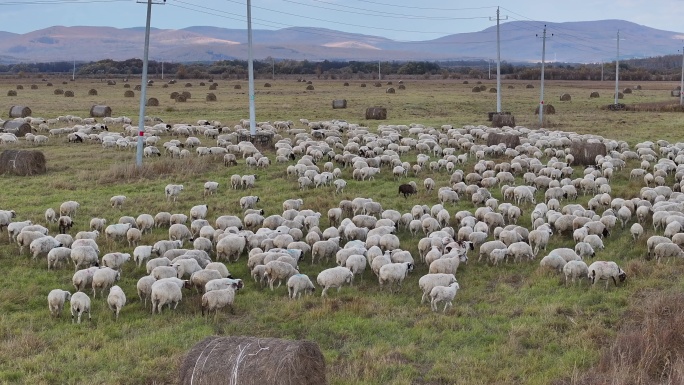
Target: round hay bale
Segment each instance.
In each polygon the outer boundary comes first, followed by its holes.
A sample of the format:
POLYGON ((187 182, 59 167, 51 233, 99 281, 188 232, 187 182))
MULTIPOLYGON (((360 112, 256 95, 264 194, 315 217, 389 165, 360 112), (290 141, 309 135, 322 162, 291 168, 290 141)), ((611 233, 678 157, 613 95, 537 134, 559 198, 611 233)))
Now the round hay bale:
POLYGON ((184 91, 180 93, 187 99, 191 99, 191 93, 187 91, 184 91))
POLYGON ((232 88, 237 89, 241 89, 241 85, 239 84, 237 84, 232 88))
POLYGON ((479 86, 476 86, 472 88, 472 92, 481 92, 481 90, 479 86))
POLYGON ((17 85, 16 88, 18 90, 22 90, 24 89, 23 85, 17 85))
POLYGON ((481 91, 485 91, 487 88, 487 86, 485 85, 480 85, 480 89, 481 91))
POLYGON ((312 81, 307 81, 306 84, 310 84, 308 85, 312 84, 312 81))
POLYGON ((365 88, 366 86, 366 84, 365 83, 361 83, 360 86, 361 88, 365 88))
POLYGON ((400 84, 398 87, 399 90, 405 90, 406 88, 407 87, 403 84, 400 84))
POLYGON ((465 80, 464 79, 463 84, 467 85, 468 83, 469 85, 469 81, 465 80))
POLYGON ((0 175, 11 174, 21 176, 28 176, 42 174, 46 173, 46 160, 44 154, 39 151, 11 150, 5 150, 0 155, 0 175))
POLYGON ((516 88, 512 85, 508 85, 507 88, 509 89, 513 89, 516 88))
POLYGON ((58 88, 53 91, 53 93, 56 95, 60 95, 64 94, 64 91, 61 89, 58 88))
POLYGON ((388 85, 393 85, 392 81, 389 81, 385 84, 388 85))
POLYGON ((151 86, 154 84, 154 80, 148 80, 147 83, 150 87, 151 86))
POLYGON ((134 88, 135 91, 141 91, 142 89, 141 85, 136 85, 134 88))
POLYGON ((111 117, 112 111, 112 110, 109 106, 105 105, 93 105, 90 110, 90 117, 111 117))
POLYGON ((535 88, 534 85, 530 84, 527 84, 526 87, 528 89, 533 89, 535 88))
POLYGON ((88 95, 92 96, 96 96, 98 95, 98 91, 95 89, 91 89, 88 91, 88 95))
POLYGON ((30 89, 34 90, 38 89, 38 85, 34 84, 33 83, 30 87, 30 89))
POLYGON ((171 99, 176 99, 178 97, 179 93, 180 92, 175 92, 175 91, 171 93, 170 96, 171 99))
POLYGON ((571 95, 567 93, 565 93, 560 96, 560 101, 571 101, 571 95))
MULTIPOLYGON (((544 111, 543 111, 545 115, 555 114, 555 108, 553 105, 549 104, 544 104, 544 111)), ((535 110, 535 115, 538 115, 539 113, 539 106, 538 104, 535 110)))
POLYGON ((156 107, 159 106, 159 100, 156 98, 152 97, 147 100, 146 106, 156 107))
POLYGON ((497 93, 497 89, 494 87, 493 87, 489 89, 489 92, 492 93, 497 93))
MULTIPOLYGON (((618 99, 622 99, 624 98, 624 94, 622 92, 618 92, 618 99)), ((612 96, 615 97, 615 94, 612 96)))
POLYGON ((130 88, 130 84, 126 83, 122 86, 127 89, 130 88))
POLYGON ((179 94, 175 99, 176 102, 186 102, 187 100, 187 99, 183 94, 179 94))
POLYGON ((216 96, 214 93, 208 93, 206 96, 206 101, 209 102, 213 102, 217 101, 217 97, 216 96))
POLYGON ((116 81, 112 80, 108 80, 107 83, 107 85, 113 86, 111 85, 116 85, 116 81))
POLYGON ((187 83, 186 82, 185 87, 192 87, 192 83, 187 83))
MULTIPOLYGON (((487 135, 487 146, 503 144, 508 148, 514 148, 521 144, 519 135, 508 134, 504 134, 492 132, 487 135)), ((515 125, 513 116, 509 114, 494 114, 493 121, 496 121, 498 118, 509 117, 513 123, 513 125, 507 125, 512 128, 515 125)))
POLYGON ((394 88, 392 87, 390 87, 386 89, 386 93, 392 93, 392 94, 396 92, 394 88))
POLYGON ((200 82, 199 85, 200 86, 205 86, 205 83, 204 82, 200 82))
POLYGON ((46 84, 47 87, 51 87, 54 85, 50 82, 49 82, 47 83, 46 84))
POLYGON ((166 83, 162 85, 162 88, 168 88, 168 83, 167 85, 166 83))
POLYGON ((570 148, 570 152, 574 157, 572 165, 582 165, 587 166, 596 164, 596 157, 599 155, 605 156, 607 152, 606 146, 602 143, 592 143, 582 141, 584 142, 573 142, 570 148))
POLYGON ((169 81, 168 84, 176 84, 177 81, 174 79, 173 79, 169 81))
POLYGON ((631 88, 627 87, 629 88, 625 88, 623 91, 624 94, 631 94, 633 92, 631 88))
POLYGON ((124 93, 124 97, 134 97, 135 95, 134 91, 130 90, 126 90, 124 93))
POLYGON ((33 132, 30 124, 25 122, 21 119, 19 120, 8 120, 3 123, 2 128, 5 132, 13 134, 18 137, 22 137, 26 135, 25 134, 33 132))
POLYGON ((320 349, 316 343, 304 340, 288 340, 272 338, 262 338, 243 336, 234 336, 226 337, 210 336, 193 346, 184 358, 180 366, 178 384, 183 385, 197 384, 208 385, 230 384, 253 385, 288 384, 309 385, 327 385, 325 359, 320 349))
POLYGON ((350 85, 349 84, 348 82, 344 82, 343 85, 344 86, 346 87, 350 85))
POLYGON ((633 88, 637 90, 642 90, 642 86, 641 85, 637 85, 633 88))
POLYGON ((374 85, 374 87, 381 87, 382 85, 383 84, 379 82, 375 82, 374 85))
POLYGON ((73 97, 75 96, 73 91, 69 90, 68 90, 64 92, 64 97, 73 97))
POLYGON ((477 81, 476 84, 480 85, 481 83, 482 85, 482 81, 477 81))
POLYGON ((67 81, 63 81, 62 84, 65 85, 69 83, 67 81))
MULTIPOLYGON (((12 118, 23 118, 29 116, 31 116, 32 112, 30 108, 25 106, 16 105, 11 107, 10 106, 9 117, 12 118)), ((15 95, 16 97, 16 93, 15 91, 15 95)))
POLYGON ((598 98, 600 97, 599 92, 595 91, 594 91, 590 93, 590 98, 598 98))
POLYGON ((264 84, 265 89, 266 88, 270 88, 272 86, 271 84, 267 82, 267 83, 264 84))
POLYGON ((10 90, 7 92, 7 96, 11 97, 16 96, 17 96, 17 94, 16 90, 10 90))
POLYGON ((387 118, 387 109, 383 107, 370 107, 366 109, 365 118, 368 120, 386 120, 387 118))
POLYGON ((310 85, 307 85, 306 90, 314 90, 314 86, 312 84, 308 84, 310 85))
POLYGON ((217 85, 218 84, 214 83, 209 86, 209 90, 215 90, 217 89, 217 85))
POLYGON ((345 99, 336 99, 332 101, 332 108, 335 109, 343 109, 347 108, 347 100, 345 99))
POLYGON ((403 80, 398 80, 400 81, 397 83, 402 84, 404 83, 403 80))

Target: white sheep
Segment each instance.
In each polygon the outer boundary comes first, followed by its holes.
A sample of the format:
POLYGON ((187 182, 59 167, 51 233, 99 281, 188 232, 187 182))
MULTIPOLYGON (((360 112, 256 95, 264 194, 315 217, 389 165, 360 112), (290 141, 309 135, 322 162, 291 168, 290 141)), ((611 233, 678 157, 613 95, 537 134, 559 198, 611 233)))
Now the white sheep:
POLYGON ((432 310, 435 312, 438 310, 437 304, 440 302, 444 302, 445 304, 443 311, 444 313, 448 307, 452 307, 453 306, 452 302, 457 292, 461 288, 457 282, 453 282, 448 286, 437 286, 432 289, 430 293, 431 305, 432 310))
POLYGON ((55 210, 51 208, 47 208, 44 215, 47 223, 53 223, 57 222, 57 218, 55 210))
POLYGON ((168 232, 170 241, 181 241, 181 245, 192 238, 192 234, 186 225, 182 224, 172 224, 169 228, 168 232))
POLYGON ((38 231, 21 231, 16 238, 17 243, 20 247, 18 252, 21 254, 26 246, 30 248, 30 244, 37 239, 47 236, 43 233, 38 231))
POLYGON ((260 200, 261 199, 257 196, 245 196, 240 198, 239 203, 242 210, 249 209, 253 209, 255 206, 260 200))
POLYGON ((288 279, 287 283, 288 291, 288 295, 290 299, 296 299, 301 298, 302 293, 313 294, 315 291, 315 287, 308 276, 304 274, 295 274, 288 279))
POLYGON ((225 289, 219 290, 208 291, 204 293, 201 299, 202 315, 208 314, 212 311, 214 311, 216 315, 220 309, 229 305, 232 314, 234 311, 233 305, 237 288, 237 284, 233 282, 232 286, 225 289))
POLYGON ((72 321, 73 323, 77 313, 77 318, 79 325, 81 322, 81 317, 83 313, 88 313, 89 320, 91 320, 91 301, 89 297, 83 292, 79 291, 71 296, 71 311, 72 321))
POLYGON ((606 280, 606 289, 607 289, 611 279, 617 288, 617 281, 623 282, 626 278, 626 274, 615 262, 609 261, 597 261, 588 266, 588 276, 593 286, 598 280, 606 280))
POLYGON ((582 240, 585 242, 591 245, 594 250, 603 250, 604 246, 603 242, 599 236, 594 234, 589 234, 582 240))
POLYGON ((152 284, 157 281, 154 277, 150 275, 142 276, 138 281, 136 285, 137 293, 140 300, 144 307, 146 307, 146 304, 151 295, 152 284))
POLYGON ((179 196, 181 191, 183 191, 184 187, 183 185, 169 184, 165 186, 165 196, 168 202, 173 196, 174 203, 176 201, 178 196, 179 196))
POLYGON ((104 231, 107 220, 103 218, 92 218, 89 225, 91 230, 96 230, 100 232, 104 231))
POLYGON ((575 279, 580 278, 588 277, 588 267, 584 261, 578 261, 574 260, 576 261, 571 261, 567 263, 563 266, 562 270, 565 276, 565 284, 567 285, 570 278, 573 284, 575 283, 575 279))
POLYGON ((202 268, 197 261, 193 258, 185 258, 183 259, 179 259, 172 263, 172 267, 176 269, 178 278, 182 278, 185 276, 191 276, 194 272, 202 270, 202 268))
POLYGON ((582 260, 582 259, 573 249, 567 248, 558 248, 553 250, 548 254, 551 255, 557 255, 564 259, 567 262, 574 260, 582 260))
POLYGON ((99 257, 97 251, 93 247, 89 246, 75 246, 77 247, 72 247, 70 257, 75 266, 75 271, 82 267, 85 268, 92 266, 99 266, 99 257))
POLYGON ((175 309, 182 299, 182 294, 181 289, 177 284, 172 281, 166 280, 162 280, 153 283, 151 287, 151 292, 150 297, 152 305, 152 315, 156 312, 161 313, 163 306, 168 304, 170 310, 173 303, 175 309))
POLYGON ((105 235, 107 239, 112 239, 116 240, 125 238, 128 230, 133 227, 130 223, 126 223, 122 224, 116 224, 108 225, 105 230, 105 235))
POLYGON ((357 254, 352 254, 346 259, 345 263, 345 267, 349 269, 353 274, 354 276, 358 275, 362 276, 364 271, 367 264, 367 260, 363 255, 357 254))
POLYGON ((72 279, 72 283, 76 290, 77 291, 84 291, 87 287, 92 285, 92 280, 94 273, 100 268, 96 267, 90 267, 90 268, 79 270, 73 275, 72 279))
POLYGON ((169 258, 165 257, 157 257, 159 258, 154 258, 150 260, 146 263, 146 270, 147 274, 151 274, 154 269, 155 268, 159 266, 171 266, 171 261, 169 258))
POLYGON ((110 203, 112 208, 118 208, 120 211, 126 199, 126 196, 122 195, 117 195, 110 198, 110 203))
POLYGON ((66 262, 70 260, 71 253, 71 249, 66 247, 57 247, 50 250, 47 255, 48 269, 56 268, 64 262, 66 262))
POLYGON ((60 216, 64 216, 75 217, 75 215, 76 211, 80 208, 80 204, 78 202, 72 201, 67 201, 63 203, 60 206, 59 212, 60 216))
POLYGON ((509 245, 507 251, 507 256, 512 256, 515 262, 525 259, 530 260, 534 259, 534 255, 532 247, 528 243, 520 241, 522 242, 516 242, 509 245))
POLYGON ((265 264, 265 278, 267 278, 269 286, 272 291, 274 290, 273 284, 278 280, 278 287, 281 285, 282 281, 286 281, 288 279, 292 276, 299 273, 297 269, 290 264, 286 262, 275 260, 276 261, 271 261, 265 264))
POLYGON ((209 181, 204 183, 204 191, 203 195, 206 197, 208 195, 213 195, 217 190, 218 192, 219 182, 209 181))
POLYGON ((152 249, 152 253, 159 256, 163 256, 169 250, 182 248, 183 243, 179 240, 173 241, 161 240, 154 244, 152 249))
POLYGON ((221 275, 222 278, 232 278, 232 275, 224 264, 220 262, 211 262, 204 267, 204 269, 209 270, 214 270, 218 271, 221 275))
POLYGON ((433 288, 437 286, 448 286, 456 281, 454 274, 445 274, 440 273, 436 274, 427 274, 421 277, 418 283, 421 290, 422 291, 421 304, 425 302, 425 300, 430 294, 433 288))
POLYGON ((10 222, 6 225, 7 227, 8 235, 10 243, 11 242, 15 242, 16 238, 23 228, 32 225, 32 221, 28 220, 26 221, 14 222, 10 222))
POLYGON ((317 279, 317 283, 323 288, 322 293, 322 297, 327 295, 327 290, 330 288, 337 288, 338 293, 344 283, 351 283, 353 278, 353 274, 350 270, 345 267, 338 266, 338 267, 329 268, 322 271, 318 274, 317 279))
POLYGON ((663 258, 668 258, 675 257, 684 258, 684 251, 677 244, 673 243, 659 243, 654 249, 654 256, 659 264, 662 257, 663 258))
POLYGON ((177 277, 177 271, 175 267, 171 266, 158 266, 153 268, 150 274, 151 275, 156 279, 159 280, 165 278, 177 277))
POLYGON ((563 268, 567 262, 563 257, 557 254, 549 254, 541 259, 540 266, 544 268, 544 267, 554 269, 561 272, 563 268))
POLYGON ((71 292, 59 289, 51 290, 47 297, 48 305, 50 313, 52 317, 60 317, 65 301, 69 301, 71 298, 71 292))
POLYGON ((575 245, 575 249, 574 249, 576 253, 581 259, 588 258, 592 258, 595 256, 595 252, 592 246, 589 244, 585 242, 580 242, 575 245))
POLYGON ((411 262, 405 262, 403 263, 391 263, 383 265, 380 269, 378 277, 380 286, 382 286, 386 283, 390 288, 393 283, 397 283, 397 289, 399 289, 405 277, 413 270, 414 266, 411 262))
POLYGON ((190 216, 191 220, 200 219, 205 219, 208 211, 208 205, 204 204, 202 205, 197 205, 192 207, 190 211, 190 216))
POLYGON ((242 279, 224 278, 220 278, 218 279, 213 279, 209 281, 205 284, 205 292, 217 290, 221 290, 225 289, 229 287, 234 287, 236 291, 244 288, 244 283, 242 279))
POLYGON ((38 256, 43 255, 47 255, 52 249, 63 246, 61 242, 50 236, 45 236, 34 240, 30 244, 29 249, 32 254, 32 258, 35 260, 38 256))
POLYGON ((126 237, 129 247, 135 247, 140 241, 142 237, 142 231, 137 228, 131 227, 126 233, 126 237))
POLYGON ((192 274, 189 281, 191 285, 195 288, 196 292, 200 293, 200 288, 202 293, 206 291, 205 287, 208 282, 215 279, 222 279, 221 273, 215 270, 200 270, 192 274))
POLYGON ((112 286, 116 282, 120 280, 121 272, 117 270, 112 269, 108 267, 103 267, 94 272, 92 282, 93 297, 96 298, 96 289, 101 289, 101 295, 104 296, 104 291, 108 288, 112 286))
POLYGON ((113 252, 115 253, 106 253, 102 258, 101 266, 108 267, 115 270, 120 270, 121 266, 131 258, 130 253, 113 252))
POLYGON ((634 240, 635 241, 639 239, 644 232, 644 230, 642 226, 638 223, 634 223, 630 228, 630 232, 634 240))
POLYGON ((229 261, 233 262, 237 261, 244 250, 246 245, 246 241, 245 237, 237 235, 229 234, 223 238, 218 241, 216 245, 216 260, 223 258, 229 261))
POLYGON ((318 241, 313 244, 312 249, 312 264, 316 262, 317 258, 320 262, 324 257, 326 261, 334 256, 340 248, 339 243, 340 237, 334 237, 324 241, 318 241))
POLYGON ((467 257, 464 255, 460 256, 457 254, 453 253, 443 255, 442 258, 436 260, 432 262, 429 266, 429 273, 434 274, 440 273, 449 274, 456 274, 458 268, 461 262, 467 261, 467 257))
POLYGON ((107 302, 109 309, 113 311, 115 315, 115 319, 117 320, 120 312, 126 302, 126 297, 124 291, 117 285, 115 285, 110 288, 109 294, 107 298, 107 302))

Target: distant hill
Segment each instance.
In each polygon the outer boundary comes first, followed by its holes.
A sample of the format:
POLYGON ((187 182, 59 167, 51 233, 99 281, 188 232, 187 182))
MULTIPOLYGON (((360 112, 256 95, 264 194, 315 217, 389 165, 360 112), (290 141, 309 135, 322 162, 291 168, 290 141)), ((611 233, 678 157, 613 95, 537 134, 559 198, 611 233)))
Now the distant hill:
MULTIPOLYGON (((381 37, 350 33, 320 28, 296 27, 277 30, 253 30, 255 58, 262 59, 270 56, 276 59, 362 61, 382 60, 386 61, 423 60, 433 61, 475 59, 494 59, 496 55, 496 26, 478 32, 455 34, 431 40, 404 42, 381 37)), ((501 24, 501 59, 510 62, 537 62, 541 60, 541 41, 534 34, 541 35, 543 26, 547 24, 547 61, 572 62, 594 62, 614 60, 616 53, 616 32, 621 31, 620 58, 633 58, 659 56, 675 53, 680 47, 684 33, 664 31, 621 20, 603 20, 599 21, 555 23, 513 21, 501 24)), ((82 27, 55 26, 23 34, 18 34, 0 31, 0 63, 68 61, 92 61, 104 59, 122 60, 143 57, 144 28, 82 27)), ((150 59, 168 61, 210 61, 247 58, 247 30, 202 26, 196 26, 178 30, 151 29, 150 59)))

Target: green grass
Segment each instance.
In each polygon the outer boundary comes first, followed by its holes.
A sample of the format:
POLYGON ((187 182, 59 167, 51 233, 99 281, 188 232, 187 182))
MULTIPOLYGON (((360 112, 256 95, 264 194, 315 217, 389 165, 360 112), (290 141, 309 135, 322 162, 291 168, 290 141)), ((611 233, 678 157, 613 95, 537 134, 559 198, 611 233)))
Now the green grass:
MULTIPOLYGON (((286 299, 286 288, 262 289, 250 280, 245 257, 228 266, 233 275, 246 279, 246 288, 236 297, 235 314, 224 312, 215 317, 202 318, 197 295, 187 292, 177 310, 153 316, 138 301, 134 286, 145 270, 127 263, 119 283, 129 299, 117 323, 101 298, 93 298, 92 321, 76 325, 70 322, 67 309, 60 319, 50 319, 45 297, 52 288, 71 290, 72 267, 47 272, 45 260, 33 261, 0 233, 0 261, 4 278, 0 283, 0 383, 51 384, 135 384, 174 383, 180 358, 194 343, 209 335, 244 335, 314 340, 324 352, 331 384, 536 384, 569 383, 598 364, 602 349, 618 336, 624 317, 650 297, 643 293, 682 291, 684 266, 678 260, 658 267, 645 259, 645 238, 653 234, 650 224, 644 238, 634 245, 628 230, 616 229, 596 258, 617 261, 630 276, 618 289, 588 288, 586 282, 567 288, 559 275, 539 270, 537 261, 493 267, 472 260, 457 273, 461 287, 451 311, 435 314, 421 302, 417 281, 428 269, 420 263, 397 294, 380 289, 370 270, 352 287, 330 292, 329 298, 307 297, 297 302, 286 299)), ((81 203, 72 233, 87 229, 90 217, 103 217, 113 224, 120 216, 163 211, 188 213, 192 205, 208 203, 210 223, 220 215, 242 215, 238 203, 240 196, 257 194, 267 215, 282 212, 282 200, 302 197, 305 208, 322 212, 321 229, 327 228, 326 211, 342 200, 364 195, 403 213, 416 204, 437 204, 437 192, 428 194, 420 187, 418 195, 405 199, 396 193, 398 184, 385 167, 374 182, 353 182, 349 168, 342 175, 349 183, 344 193, 335 195, 332 188, 298 191, 296 179, 286 177, 284 165, 275 164, 265 170, 247 169, 241 159, 237 166, 225 168, 220 159, 144 160, 161 174, 139 176, 132 167, 135 153, 106 150, 95 144, 67 145, 62 138, 53 138, 42 148, 48 160, 48 174, 31 177, 0 176, 0 209, 16 209, 18 218, 43 223, 43 211, 70 199, 81 203), (230 175, 256 173, 260 176, 253 191, 229 190, 230 175), (168 183, 182 183, 186 187, 176 203, 164 201, 163 188, 168 183), (202 197, 203 183, 210 180, 221 183, 218 195, 202 197), (122 210, 110 208, 109 197, 120 194, 129 197, 122 210)), ((375 128, 378 123, 435 125, 486 124, 486 112, 494 108, 496 94, 469 92, 473 85, 449 80, 405 80, 407 90, 385 95, 385 86, 360 88, 358 80, 343 88, 342 81, 314 81, 315 91, 304 91, 305 85, 289 80, 277 80, 270 89, 257 89, 257 120, 291 120, 340 118, 375 128), (386 122, 363 121, 364 108, 374 105, 388 106, 389 118, 386 122), (331 99, 348 98, 349 109, 331 111, 331 99)), ((679 113, 610 112, 598 108, 612 102, 612 83, 548 82, 546 92, 558 113, 549 117, 549 128, 602 135, 630 142, 664 139, 676 141, 683 119, 679 113), (573 95, 573 102, 555 102, 564 91, 573 95), (602 94, 599 100, 587 98, 592 89, 602 94)), ((17 97, 0 96, 6 106, 23 103, 33 108, 33 115, 49 118, 67 114, 85 115, 91 104, 109 104, 117 115, 137 116, 137 98, 123 98, 123 87, 82 80, 64 85, 52 78, 55 87, 75 90, 75 99, 58 96, 36 79, 3 80, 6 90, 23 83, 17 97), (86 96, 89 88, 98 88, 99 96, 86 96), (29 90, 30 83, 39 83, 40 90, 29 90)), ((192 97, 186 104, 168 100, 170 92, 186 90, 181 83, 163 89, 157 81, 147 96, 160 98, 161 107, 148 108, 148 115, 160 116, 170 124, 216 118, 231 127, 247 115, 246 90, 233 90, 231 82, 219 82, 218 103, 204 103, 205 90, 193 84, 192 97)), ((509 81, 516 89, 504 89, 504 109, 513 112, 519 125, 539 127, 532 112, 538 101, 538 89, 524 89, 525 82, 509 81)), ((643 83, 643 90, 627 96, 626 102, 651 102, 666 99, 673 84, 643 83)), ((628 181, 629 170, 639 164, 633 161, 614 178, 614 196, 635 197, 642 183, 628 181)), ((441 186, 448 185, 448 173, 427 171, 410 179, 420 184, 429 175, 441 186)), ((418 258, 417 240, 401 230, 401 246, 418 258)), ((102 254, 113 251, 133 252, 126 244, 100 240, 102 254)), ((300 270, 315 279, 317 273, 335 262, 311 265, 307 257, 300 270)), ((570 236, 554 235, 550 247, 573 247, 570 236)), ((143 237, 143 245, 168 237, 164 228, 143 237)), ((476 209, 467 199, 449 209, 449 213, 476 209)), ((531 207, 525 205, 521 224, 528 227, 531 207)), ((10 148, 30 149, 24 142, 10 148)), ((404 159, 415 164, 415 152, 404 159)), ((578 202, 585 204, 589 197, 580 196, 578 202)), ((494 196, 501 199, 499 189, 493 189, 494 196)), ((463 170, 472 171, 472 160, 463 170)))

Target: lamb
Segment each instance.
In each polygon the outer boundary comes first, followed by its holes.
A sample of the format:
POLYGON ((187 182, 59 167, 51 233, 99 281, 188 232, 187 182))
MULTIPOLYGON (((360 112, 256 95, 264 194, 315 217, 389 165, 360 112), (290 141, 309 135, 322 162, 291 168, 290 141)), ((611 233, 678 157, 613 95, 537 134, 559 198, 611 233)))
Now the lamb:
POLYGON ((76 246, 72 247, 70 256, 75 266, 75 270, 77 270, 81 267, 99 266, 99 257, 97 251, 90 246, 76 246))
POLYGON ((96 267, 90 267, 90 268, 79 270, 73 275, 72 279, 72 283, 76 290, 77 291, 84 291, 87 287, 92 285, 92 280, 94 273, 100 268, 96 267))
POLYGON ((567 262, 563 257, 557 254, 549 254, 541 259, 540 264, 541 267, 544 267, 558 270, 560 273, 567 262))
POLYGON ((165 195, 167 202, 171 198, 173 197, 174 202, 176 201, 178 196, 179 196, 181 191, 183 191, 184 187, 183 185, 169 184, 165 186, 165 195))
POLYGON ((480 246, 479 252, 478 263, 484 256, 487 261, 492 250, 497 249, 507 249, 507 246, 502 242, 498 240, 488 241, 484 243, 480 246))
POLYGON ((161 314, 162 306, 168 304, 170 310, 173 303, 175 309, 182 299, 182 294, 181 289, 175 282, 167 280, 163 280, 152 283, 150 297, 152 305, 152 315, 155 311, 161 314))
POLYGON ((234 311, 233 305, 237 288, 237 284, 233 283, 230 287, 220 290, 207 291, 202 297, 201 301, 202 313, 203 317, 205 314, 205 310, 208 315, 213 310, 218 315, 218 310, 229 305, 232 314, 234 311))
POLYGON ((80 204, 78 202, 72 201, 67 201, 63 203, 60 206, 59 212, 60 216, 64 216, 75 217, 75 215, 76 211, 80 208, 80 204))
POLYGON ((92 218, 90 221, 89 225, 91 230, 96 230, 100 232, 104 231, 106 223, 107 223, 106 219, 102 218, 92 218))
POLYGON ((684 258, 684 252, 677 244, 673 243, 659 243, 654 249, 654 256, 659 264, 661 259, 662 258, 675 257, 684 258))
POLYGON ((508 255, 508 249, 495 249, 490 252, 488 260, 491 263, 496 266, 497 265, 501 262, 505 260, 508 255))
POLYGON ((107 298, 107 302, 109 309, 113 311, 115 315, 115 319, 117 320, 120 312, 126 302, 126 297, 124 291, 117 285, 115 285, 110 288, 109 294, 107 298))
MULTIPOLYGON (((44 215, 47 223, 52 223, 57 222, 57 218, 55 210, 51 208, 47 208, 44 215)), ((1 224, 0 227, 1 229, 1 224)))
POLYGON ((315 287, 308 276, 304 274, 295 274, 289 278, 287 282, 288 292, 288 297, 293 300, 301 298, 302 293, 314 294, 315 290, 315 287))
POLYGON ((25 221, 17 222, 11 222, 6 225, 10 242, 12 242, 16 241, 16 238, 23 228, 32 225, 32 222, 29 220, 25 221))
POLYGON ((83 313, 88 313, 89 320, 91 320, 91 301, 89 297, 84 293, 79 291, 71 296, 71 309, 72 323, 74 322, 74 318, 78 315, 77 318, 79 325, 81 322, 81 317, 83 313))
POLYGON ((402 282, 409 272, 413 271, 414 266, 413 263, 407 262, 402 263, 391 263, 383 265, 380 269, 378 277, 380 286, 381 286, 387 283, 390 288, 393 283, 397 283, 397 288, 400 288, 402 282))
POLYGON ((219 184, 218 182, 210 181, 204 183, 204 191, 203 195, 206 197, 208 195, 212 195, 218 190, 219 184))
POLYGON ((157 281, 154 277, 150 275, 146 275, 139 279, 136 285, 137 293, 140 300, 143 304, 143 307, 146 307, 147 300, 150 298, 152 285, 154 283, 157 281))
POLYGON ((100 288, 103 297, 105 289, 110 287, 116 282, 120 280, 121 272, 107 267, 103 267, 94 272, 92 282, 93 297, 96 297, 96 289, 100 288))
POLYGON ((271 261, 265 264, 265 278, 267 278, 269 286, 272 291, 274 290, 273 285, 275 281, 278 281, 278 287, 281 285, 282 281, 289 279, 292 275, 298 274, 298 270, 290 264, 286 262, 275 260, 276 261, 271 261))
POLYGON ((59 233, 64 234, 68 232, 74 224, 72 219, 68 216, 60 216, 58 219, 58 229, 59 233))
POLYGON ((578 278, 580 279, 584 277, 588 277, 588 268, 585 262, 581 261, 570 261, 564 265, 562 270, 565 276, 565 284, 567 285, 570 278, 573 284, 575 283, 575 279, 578 278))
POLYGON ((350 270, 345 267, 338 266, 338 267, 329 268, 322 271, 318 274, 317 279, 317 283, 323 288, 322 293, 322 297, 326 296, 329 288, 337 288, 338 293, 344 283, 351 283, 353 278, 353 274, 350 270))
POLYGON ((116 252, 110 253, 105 254, 102 258, 102 266, 112 268, 110 269, 119 270, 122 265, 130 259, 130 253, 125 253, 116 252))
POLYGON ((47 297, 48 305, 50 313, 52 317, 60 317, 65 301, 69 301, 71 298, 71 292, 59 289, 55 289, 51 290, 47 297))
POLYGON ((69 261, 71 253, 71 249, 64 247, 57 247, 50 250, 47 255, 48 269, 49 270, 52 268, 56 268, 64 262, 69 261))
POLYGON ((611 278, 617 288, 617 281, 623 282, 626 278, 626 274, 615 262, 609 261, 597 261, 588 266, 588 276, 593 286, 600 280, 606 280, 606 290, 608 288, 611 278))
POLYGON ((447 274, 439 273, 437 274, 427 274, 421 277, 418 283, 420 288, 422 292, 421 305, 429 295, 433 288, 437 286, 448 286, 456 282, 455 274, 447 274))
POLYGON ((107 239, 115 239, 113 240, 124 239, 126 236, 127 232, 132 226, 129 222, 124 224, 113 224, 106 227, 105 231, 105 235, 107 239))
POLYGON ((30 244, 29 249, 32 254, 34 260, 40 255, 47 255, 52 249, 63 246, 61 242, 50 236, 45 236, 33 240, 30 244))
POLYGON ((110 203, 112 208, 118 208, 120 211, 126 199, 126 196, 122 195, 117 195, 110 198, 110 203))
POLYGON ((457 292, 461 288, 457 282, 453 282, 448 286, 436 286, 432 289, 430 293, 431 305, 432 311, 435 312, 438 310, 437 305, 440 302, 444 302, 445 304, 443 311, 444 313, 448 307, 453 307, 452 302, 457 292))

